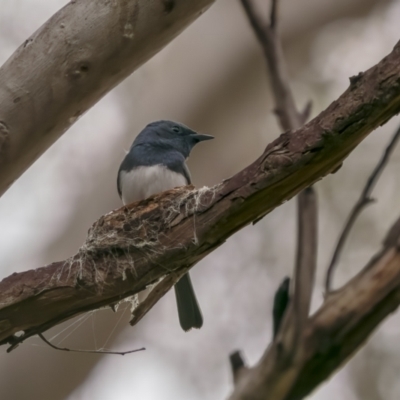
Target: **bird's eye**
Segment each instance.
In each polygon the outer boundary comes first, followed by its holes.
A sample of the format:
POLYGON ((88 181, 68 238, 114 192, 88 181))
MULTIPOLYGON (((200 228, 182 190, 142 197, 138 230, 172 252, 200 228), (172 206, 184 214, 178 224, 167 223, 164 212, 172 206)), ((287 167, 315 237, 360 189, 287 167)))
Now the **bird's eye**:
POLYGON ((181 132, 179 131, 181 131, 179 126, 173 126, 172 129, 174 132, 179 133, 181 132))

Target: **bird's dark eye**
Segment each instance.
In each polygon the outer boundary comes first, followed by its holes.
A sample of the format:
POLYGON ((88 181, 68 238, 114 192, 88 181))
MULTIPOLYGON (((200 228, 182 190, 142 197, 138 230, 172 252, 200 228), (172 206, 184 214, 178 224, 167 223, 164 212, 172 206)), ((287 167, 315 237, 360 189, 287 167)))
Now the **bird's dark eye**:
POLYGON ((179 131, 181 131, 179 126, 173 126, 172 129, 174 132, 179 133, 181 132, 179 131))

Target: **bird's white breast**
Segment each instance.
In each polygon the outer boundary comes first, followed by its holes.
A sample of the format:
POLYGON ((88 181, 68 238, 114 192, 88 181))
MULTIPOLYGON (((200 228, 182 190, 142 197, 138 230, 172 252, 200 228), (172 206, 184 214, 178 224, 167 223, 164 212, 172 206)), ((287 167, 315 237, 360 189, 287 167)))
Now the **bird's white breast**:
POLYGON ((155 165, 153 166, 144 166, 138 167, 128 172, 126 171, 121 171, 119 179, 123 204, 127 204, 144 199, 152 195, 180 186, 188 185, 186 179, 183 175, 170 170, 162 165, 155 165))

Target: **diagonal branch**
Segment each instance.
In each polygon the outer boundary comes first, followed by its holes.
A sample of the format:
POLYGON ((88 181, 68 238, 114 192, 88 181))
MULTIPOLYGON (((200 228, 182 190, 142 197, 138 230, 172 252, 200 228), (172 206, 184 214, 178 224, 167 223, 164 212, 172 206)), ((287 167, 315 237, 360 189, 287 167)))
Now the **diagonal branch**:
POLYGON ((124 0, 84 0, 69 2, 22 44, 0 69, 0 197, 13 182, 84 113, 108 92, 170 42, 216 0, 176 0, 172 1, 124 0))
POLYGON ((281 359, 280 344, 275 341, 262 357, 258 365, 248 370, 231 395, 230 400, 302 400, 323 381, 336 371, 361 347, 383 319, 399 307, 400 301, 400 217, 390 231, 391 240, 385 239, 383 249, 375 255, 362 271, 343 287, 329 297, 315 314, 308 320, 303 333, 298 342, 300 351, 291 363, 281 359))
POLYGON ((173 287, 186 272, 184 269, 179 271, 173 272, 163 279, 153 288, 145 299, 139 303, 139 304, 132 312, 132 316, 130 321, 130 325, 134 326, 138 323, 157 302, 173 287))
POLYGON ((171 272, 189 269, 240 229, 273 210, 285 201, 331 172, 372 131, 400 111, 400 44, 397 44, 392 52, 379 63, 367 71, 324 111, 305 126, 290 134, 284 134, 267 146, 262 155, 248 167, 216 186, 197 190, 187 187, 176 189, 114 211, 100 218, 90 230, 86 242, 74 257, 38 269, 12 275, 0 282, 0 344, 14 343, 19 339, 13 335, 20 330, 25 332, 22 340, 83 312, 112 304, 132 295, 171 272))
POLYGON ((331 290, 331 283, 333 275, 348 236, 358 217, 365 208, 375 200, 370 197, 374 188, 389 160, 390 157, 400 137, 400 126, 399 126, 385 150, 381 158, 369 177, 359 199, 354 206, 347 220, 336 246, 330 263, 327 270, 325 284, 325 293, 329 294, 331 290))

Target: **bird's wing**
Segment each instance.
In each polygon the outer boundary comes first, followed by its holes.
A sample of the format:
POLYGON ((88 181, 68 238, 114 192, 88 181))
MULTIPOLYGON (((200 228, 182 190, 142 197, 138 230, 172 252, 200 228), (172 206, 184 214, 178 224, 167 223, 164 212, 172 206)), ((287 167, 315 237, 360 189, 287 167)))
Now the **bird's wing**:
POLYGON ((190 172, 186 164, 184 156, 181 153, 177 152, 173 152, 175 153, 169 155, 168 159, 165 159, 163 163, 167 168, 171 170, 184 176, 186 180, 186 184, 191 184, 191 177, 190 172))
POLYGON ((121 164, 118 171, 117 180, 117 185, 118 193, 121 199, 122 199, 122 189, 121 176, 121 172, 125 171, 129 171, 140 165, 145 163, 140 163, 140 151, 135 153, 135 149, 133 145, 130 150, 126 155, 121 164))

